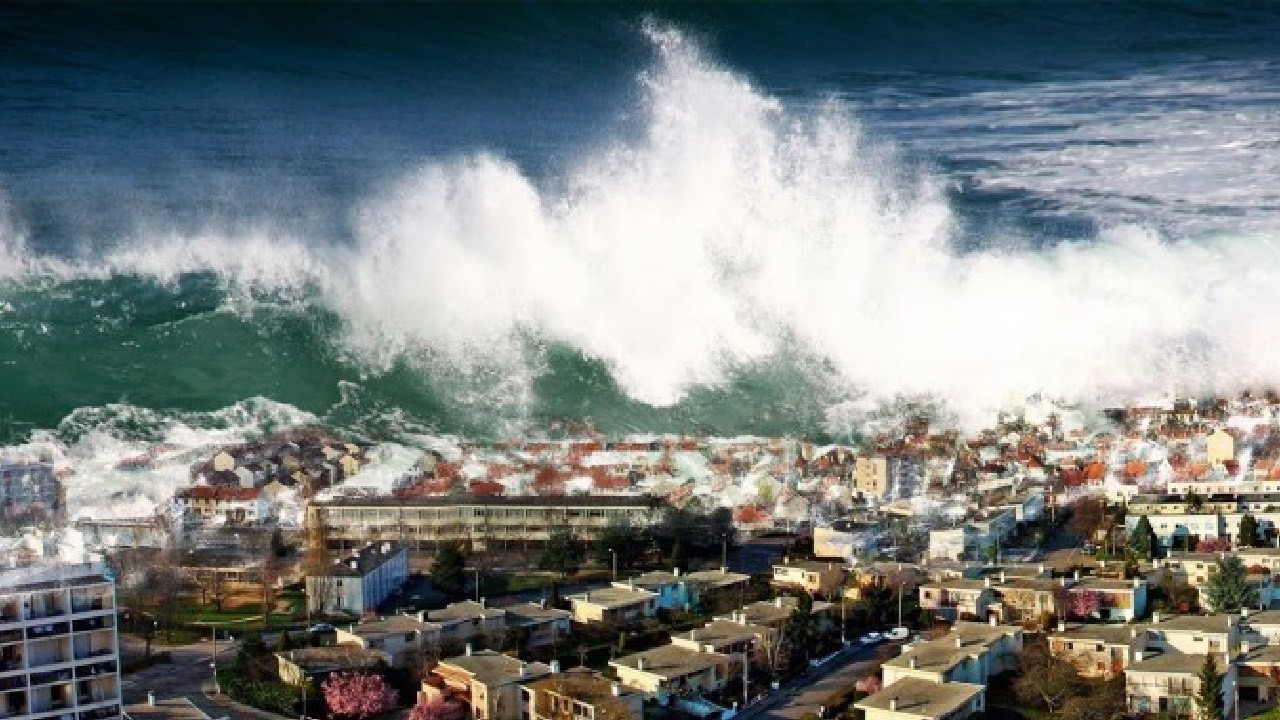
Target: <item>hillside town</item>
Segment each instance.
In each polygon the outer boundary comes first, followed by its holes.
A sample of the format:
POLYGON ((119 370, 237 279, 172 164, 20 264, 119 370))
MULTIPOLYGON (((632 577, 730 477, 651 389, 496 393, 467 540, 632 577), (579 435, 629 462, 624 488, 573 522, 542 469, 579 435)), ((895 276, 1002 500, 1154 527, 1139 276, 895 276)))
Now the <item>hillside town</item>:
POLYGON ((964 432, 912 413, 850 444, 818 444, 794 438, 579 435, 489 443, 442 439, 423 448, 410 468, 380 468, 376 446, 306 427, 217 450, 190 465, 188 482, 142 517, 69 514, 63 483, 85 480, 43 458, 7 456, 0 470, 0 500, 6 536, 0 548, 0 718, 207 717, 268 717, 555 718, 734 717, 964 720, 971 717, 1251 717, 1280 703, 1280 496, 1280 397, 1247 395, 1114 408, 1092 423, 1066 411, 1006 413, 981 432, 964 432))

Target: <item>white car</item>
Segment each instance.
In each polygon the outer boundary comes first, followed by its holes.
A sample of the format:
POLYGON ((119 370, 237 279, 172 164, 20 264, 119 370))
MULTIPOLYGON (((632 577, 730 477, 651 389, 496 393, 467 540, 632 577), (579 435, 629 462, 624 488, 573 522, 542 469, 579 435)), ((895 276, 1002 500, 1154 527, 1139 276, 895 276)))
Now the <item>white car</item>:
POLYGON ((886 632, 885 636, 888 640, 899 641, 909 638, 910 632, 906 627, 896 627, 886 632))
POLYGON ((859 642, 864 645, 869 645, 879 643, 884 639, 880 632, 869 632, 859 637, 859 642))

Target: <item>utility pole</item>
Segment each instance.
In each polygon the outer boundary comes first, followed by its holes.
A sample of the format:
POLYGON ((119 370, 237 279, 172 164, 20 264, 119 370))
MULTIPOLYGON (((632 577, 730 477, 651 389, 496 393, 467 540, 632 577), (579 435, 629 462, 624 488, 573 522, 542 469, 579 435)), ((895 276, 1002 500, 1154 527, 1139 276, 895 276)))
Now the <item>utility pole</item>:
POLYGON ((744 713, 749 701, 749 678, 750 656, 750 649, 744 649, 743 656, 743 706, 742 706, 744 713))
POLYGON ((618 578, 617 561, 617 553, 613 548, 609 548, 609 552, 611 553, 612 574, 612 578, 615 582, 618 578))
POLYGON ((904 584, 900 581, 898 585, 898 618, 897 627, 903 627, 902 620, 902 606, 903 588, 904 584))
POLYGON ((722 569, 727 572, 728 565, 727 564, 727 535, 722 535, 722 569))
POLYGON ((213 648, 211 665, 213 673, 213 678, 215 690, 215 694, 221 694, 220 685, 218 680, 217 661, 218 650, 217 649, 217 630, 216 626, 211 626, 213 637, 213 648))
POLYGON ((475 601, 478 603, 481 599, 481 580, 480 576, 481 572, 479 565, 475 566, 475 601))

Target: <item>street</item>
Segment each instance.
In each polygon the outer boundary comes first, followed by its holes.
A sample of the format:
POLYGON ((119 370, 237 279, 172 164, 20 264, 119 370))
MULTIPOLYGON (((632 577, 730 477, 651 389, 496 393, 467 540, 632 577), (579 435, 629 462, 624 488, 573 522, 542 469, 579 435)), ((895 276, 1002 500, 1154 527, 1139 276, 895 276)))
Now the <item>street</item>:
MULTIPOLYGON (((148 692, 154 692, 157 698, 186 697, 212 718, 230 718, 234 720, 247 716, 236 713, 208 700, 203 691, 212 688, 213 669, 210 664, 213 656, 213 644, 210 639, 192 645, 157 648, 153 646, 153 652, 168 651, 173 661, 166 663, 160 663, 131 674, 122 676, 121 682, 124 704, 146 703, 148 692)), ((144 652, 143 641, 122 634, 120 638, 122 654, 141 656, 144 652)), ((217 644, 219 662, 231 662, 235 652, 234 645, 221 639, 217 644)))
POLYGON ((853 685, 866 671, 875 656, 879 646, 859 646, 855 644, 841 656, 830 660, 826 665, 812 669, 805 675, 744 712, 739 717, 757 720, 797 720, 809 713, 817 714, 821 705, 833 692, 853 685))

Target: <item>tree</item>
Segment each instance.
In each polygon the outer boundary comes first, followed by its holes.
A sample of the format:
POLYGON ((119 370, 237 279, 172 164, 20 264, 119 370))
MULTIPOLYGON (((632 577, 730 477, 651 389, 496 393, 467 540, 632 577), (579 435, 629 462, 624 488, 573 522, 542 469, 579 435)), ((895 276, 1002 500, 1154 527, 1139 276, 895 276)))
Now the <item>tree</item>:
POLYGON ((1014 690, 1020 700, 1030 706, 1045 710, 1050 714, 1056 713, 1071 698, 1077 694, 1082 682, 1075 663, 1062 661, 1051 654, 1046 643, 1042 641, 1026 642, 1020 655, 1019 666, 1014 682, 1014 690))
POLYGON ((645 555, 649 540, 644 529, 631 524, 630 519, 620 518, 611 520, 602 531, 593 547, 593 553, 597 561, 606 567, 612 567, 615 553, 619 573, 628 573, 638 565, 645 555))
POLYGON ((1069 592, 1069 609, 1072 616, 1078 618, 1090 618, 1100 609, 1100 598, 1097 592, 1087 589, 1083 589, 1069 592))
POLYGON ((1200 709, 1200 720, 1222 720, 1223 708, 1223 678, 1216 668, 1215 653, 1206 653, 1204 662, 1198 674, 1199 686, 1197 701, 1200 709))
POLYGON ((1191 490, 1186 494, 1186 501, 1188 509, 1191 513, 1198 513, 1202 511, 1204 506, 1204 498, 1193 490, 1191 490))
POLYGON ((550 530, 549 536, 539 563, 539 569, 556 572, 563 577, 567 577, 577 571, 585 557, 585 546, 568 525, 559 525, 550 530))
POLYGON ((1143 514, 1135 526, 1129 540, 1130 549, 1136 554, 1147 559, 1153 558, 1157 547, 1156 535, 1147 516, 1143 514))
POLYGON ((1098 498, 1086 496, 1077 501, 1074 506, 1068 527, 1075 533, 1090 541, 1096 540, 1098 531, 1104 527, 1107 517, 1106 503, 1098 498))
POLYGON ((1211 609, 1214 613, 1239 612, 1241 608, 1255 606, 1258 601, 1257 591, 1248 581, 1246 568, 1238 556, 1230 555, 1218 561, 1216 571, 1209 579, 1206 589, 1206 598, 1211 609))
POLYGON ((342 717, 362 718, 390 711, 396 707, 398 697, 396 691, 379 675, 355 673, 334 673, 321 686, 326 703, 334 715, 342 717))
POLYGON ((1121 675, 1110 680, 1090 684, 1087 692, 1071 698, 1063 705, 1061 715, 1070 720, 1118 720, 1127 716, 1125 677, 1121 675))
POLYGON ((1242 547, 1257 547, 1261 539, 1258 531, 1259 529, 1257 521, 1251 514, 1246 513, 1241 517, 1237 539, 1238 545, 1242 547))
POLYGON ((463 720, 466 713, 464 706, 454 700, 445 698, 440 695, 420 702, 415 705, 409 715, 409 720, 463 720))
POLYGON ((275 648, 276 652, 287 652, 293 648, 291 636, 287 630, 282 629, 279 634, 278 640, 275 648))
POLYGON ((225 577, 216 567, 198 570, 195 575, 195 583, 201 594, 201 603, 212 603, 218 612, 222 611, 224 601, 229 593, 225 577))
POLYGON ((1206 538, 1199 541, 1195 547, 1195 551, 1201 553, 1211 553, 1226 552, 1232 550, 1230 541, 1224 537, 1215 537, 1213 538, 1206 538))
POLYGON ((466 557, 457 543, 448 542, 440 545, 434 557, 430 573, 432 584, 435 589, 453 595, 462 594, 465 582, 465 569, 466 557))
POLYGON ((989 565, 996 565, 998 562, 999 551, 997 545, 993 543, 986 548, 986 556, 989 565))
POLYGON ((789 636, 788 641, 794 647, 803 649, 805 660, 811 659, 812 651, 818 640, 818 618, 813 612, 813 599, 806 593, 801 593, 788 621, 787 632, 789 636))

